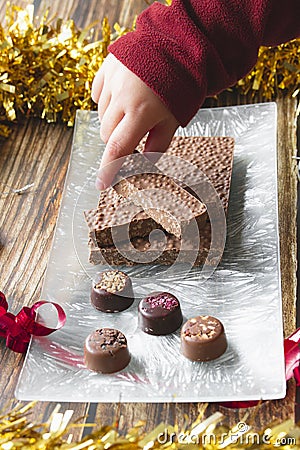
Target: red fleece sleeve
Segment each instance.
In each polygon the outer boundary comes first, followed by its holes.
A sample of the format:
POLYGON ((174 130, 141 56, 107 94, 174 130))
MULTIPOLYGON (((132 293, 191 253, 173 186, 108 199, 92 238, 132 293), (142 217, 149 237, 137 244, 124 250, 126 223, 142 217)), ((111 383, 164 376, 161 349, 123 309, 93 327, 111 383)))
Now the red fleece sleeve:
POLYGON ((150 87, 174 115, 183 127, 193 117, 207 96, 211 96, 232 85, 246 74, 256 63, 259 45, 275 45, 289 40, 300 35, 300 0, 287 0, 283 3, 277 0, 173 0, 172 5, 168 6, 156 3, 149 7, 138 17, 136 31, 126 34, 109 47, 110 52, 150 87))

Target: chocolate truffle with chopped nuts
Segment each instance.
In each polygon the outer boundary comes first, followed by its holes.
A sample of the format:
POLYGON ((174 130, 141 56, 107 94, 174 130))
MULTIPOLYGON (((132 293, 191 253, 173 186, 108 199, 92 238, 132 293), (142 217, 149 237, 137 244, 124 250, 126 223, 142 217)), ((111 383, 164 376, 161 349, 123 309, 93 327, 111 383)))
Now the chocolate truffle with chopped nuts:
POLYGON ((108 328, 102 328, 93 332, 86 338, 84 346, 84 361, 87 368, 93 371, 104 373, 112 373, 117 372, 125 368, 130 363, 130 356, 125 335, 119 330, 108 328))
POLYGON ((134 297, 131 280, 126 273, 116 270, 108 270, 97 274, 91 290, 91 304, 98 310, 105 312, 117 312, 122 311, 130 307, 134 301, 134 297))
POLYGON ((227 346, 227 342, 223 325, 217 318, 208 315, 204 316, 199 316, 189 319, 183 326, 181 332, 181 351, 185 357, 193 361, 207 361, 215 359, 222 355, 226 350, 227 346))

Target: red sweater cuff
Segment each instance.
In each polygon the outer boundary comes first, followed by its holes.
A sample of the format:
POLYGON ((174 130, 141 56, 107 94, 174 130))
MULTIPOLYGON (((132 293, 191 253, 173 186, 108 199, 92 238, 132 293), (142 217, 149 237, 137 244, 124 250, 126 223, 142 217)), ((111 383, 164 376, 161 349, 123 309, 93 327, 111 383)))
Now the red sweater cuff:
MULTIPOLYGON (((142 33, 138 33, 132 32, 122 37, 116 42, 109 47, 109 51, 123 64, 143 81, 160 99, 173 114, 182 126, 185 126, 196 113, 206 96, 206 76, 202 77, 203 81, 199 84, 195 82, 190 74, 186 71, 184 66, 180 66, 175 60, 172 64, 172 57, 161 50, 158 45, 149 45, 149 35, 142 33)), ((159 40, 158 38, 152 41, 156 44, 159 40)))
POLYGON ((121 37, 109 47, 109 51, 130 70, 138 76, 162 101, 173 114, 182 126, 186 125, 195 114, 207 96, 213 95, 232 85, 249 71, 256 61, 259 46, 265 44, 278 43, 297 35, 300 30, 300 24, 296 11, 299 7, 299 0, 286 0, 284 8, 278 7, 278 0, 173 0, 170 7, 155 2, 138 17, 136 30, 121 37))

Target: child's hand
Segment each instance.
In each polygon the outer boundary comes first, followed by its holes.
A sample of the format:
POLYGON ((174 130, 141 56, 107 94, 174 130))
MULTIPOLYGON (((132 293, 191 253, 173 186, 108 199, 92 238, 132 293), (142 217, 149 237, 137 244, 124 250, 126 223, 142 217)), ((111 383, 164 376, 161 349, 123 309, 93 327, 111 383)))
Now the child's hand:
POLYGON ((105 60, 95 77, 92 88, 92 98, 98 105, 98 111, 101 124, 100 136, 106 144, 96 182, 96 186, 99 190, 103 190, 110 185, 119 167, 117 163, 104 168, 105 166, 121 157, 131 154, 142 138, 149 132, 145 148, 146 152, 165 152, 179 123, 173 115, 147 85, 128 69, 110 53, 105 60))

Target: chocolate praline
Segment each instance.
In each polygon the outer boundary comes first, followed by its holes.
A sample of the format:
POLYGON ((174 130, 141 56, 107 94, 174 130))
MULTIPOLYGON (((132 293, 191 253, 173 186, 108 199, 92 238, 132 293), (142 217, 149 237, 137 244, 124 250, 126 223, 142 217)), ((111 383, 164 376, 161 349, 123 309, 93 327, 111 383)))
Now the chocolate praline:
POLYGON ((181 332, 181 351, 184 356, 193 361, 207 361, 215 359, 222 355, 226 351, 227 345, 226 337, 223 325, 217 318, 208 315, 204 316, 199 316, 189 319, 183 326, 181 332))
POLYGON ((181 326, 183 319, 179 301, 175 296, 167 292, 154 292, 143 299, 139 304, 138 310, 139 324, 140 328, 146 333, 154 335, 166 335, 174 332, 181 326))
POLYGON ((130 356, 125 335, 119 330, 108 328, 101 328, 93 332, 86 338, 84 346, 84 362, 87 368, 93 371, 104 373, 112 373, 117 372, 125 368, 130 363, 130 356))
POLYGON ((134 300, 134 295, 131 280, 126 273, 116 270, 108 270, 97 274, 92 286, 91 293, 91 304, 98 310, 105 312, 117 312, 122 311, 130 307, 134 300))

